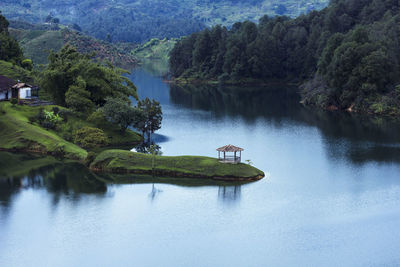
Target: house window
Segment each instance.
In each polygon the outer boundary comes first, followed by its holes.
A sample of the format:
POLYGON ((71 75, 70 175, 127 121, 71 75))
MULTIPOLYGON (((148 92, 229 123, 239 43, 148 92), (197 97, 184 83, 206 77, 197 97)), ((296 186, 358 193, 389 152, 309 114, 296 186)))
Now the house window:
POLYGON ((26 90, 26 97, 29 98, 31 97, 31 90, 26 90))

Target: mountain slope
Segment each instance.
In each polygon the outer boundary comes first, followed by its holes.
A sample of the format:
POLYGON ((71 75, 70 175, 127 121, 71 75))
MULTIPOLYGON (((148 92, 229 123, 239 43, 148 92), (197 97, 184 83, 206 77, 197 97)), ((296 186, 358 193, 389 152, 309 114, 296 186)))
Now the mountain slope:
POLYGON ((130 50, 135 46, 126 44, 127 48, 122 44, 113 44, 93 38, 74 30, 65 27, 54 30, 42 29, 41 25, 34 26, 29 29, 17 29, 11 28, 9 29, 10 33, 19 43, 24 53, 25 57, 32 59, 35 64, 47 64, 49 52, 52 50, 54 51, 58 51, 66 44, 70 44, 78 49, 79 52, 84 53, 96 52, 96 57, 102 60, 107 60, 115 64, 122 66, 127 65, 131 65, 136 63, 136 59, 131 55, 130 50))
POLYGON ((0 8, 8 19, 23 20, 36 23, 45 21, 48 15, 59 18, 63 24, 77 23, 85 31, 97 38, 103 39, 110 38, 115 41, 127 41, 142 42, 151 38, 180 37, 216 24, 229 25, 237 21, 247 20, 256 21, 264 14, 273 15, 282 15, 295 16, 316 9, 321 9, 327 5, 328 0, 248 0, 244 1, 232 0, 109 0, 35 0, 23 1, 5 0, 0 2, 0 8))

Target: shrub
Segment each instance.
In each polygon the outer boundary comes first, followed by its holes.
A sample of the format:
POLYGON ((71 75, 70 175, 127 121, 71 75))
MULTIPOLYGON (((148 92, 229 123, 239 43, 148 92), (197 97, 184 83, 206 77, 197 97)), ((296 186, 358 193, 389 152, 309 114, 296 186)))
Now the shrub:
POLYGON ((31 71, 33 68, 33 64, 32 60, 28 59, 24 59, 21 64, 23 68, 31 71))
POLYGON ((100 129, 91 127, 84 127, 74 132, 74 143, 84 148, 92 148, 102 146, 104 146, 108 144, 108 139, 104 132, 100 129))
POLYGON ((11 101, 11 103, 14 107, 18 102, 18 100, 16 98, 12 98, 11 101))

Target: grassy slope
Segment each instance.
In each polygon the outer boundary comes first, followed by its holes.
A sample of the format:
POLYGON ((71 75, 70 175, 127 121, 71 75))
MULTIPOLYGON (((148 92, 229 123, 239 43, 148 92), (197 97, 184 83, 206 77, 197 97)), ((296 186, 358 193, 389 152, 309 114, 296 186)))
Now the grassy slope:
MULTIPOLYGON (((155 173, 159 175, 168 176, 185 176, 190 177, 221 178, 253 179, 257 177, 258 179, 264 176, 263 172, 247 164, 225 164, 221 163, 215 158, 196 156, 179 156, 175 157, 165 156, 155 156, 155 173)), ((121 150, 107 150, 100 153, 92 163, 90 168, 97 170, 101 170, 109 172, 124 173, 152 173, 152 155, 137 153, 121 150)))
POLYGON ((63 36, 60 31, 31 30, 10 30, 10 32, 14 38, 16 38, 20 44, 23 50, 25 57, 32 59, 34 63, 41 64, 46 64, 47 62, 48 55, 51 50, 58 51, 61 49, 64 44, 63 36))
POLYGON ((169 53, 172 49, 178 40, 174 39, 166 39, 166 38, 161 40, 156 38, 155 38, 153 39, 152 39, 148 42, 134 49, 132 52, 138 59, 145 60, 159 60, 168 61, 169 57, 169 53))
POLYGON ((0 75, 2 75, 10 78, 16 81, 19 80, 25 81, 32 82, 32 79, 31 74, 29 71, 22 68, 16 65, 13 65, 12 63, 1 60, 0 61, 0 75))
POLYGON ((12 107, 11 103, 5 102, 0 103, 0 107, 5 114, 0 113, 0 149, 32 151, 30 152, 52 153, 63 147, 67 158, 77 159, 81 160, 87 157, 87 152, 78 146, 66 141, 54 133, 46 130, 38 126, 28 122, 28 117, 37 114, 39 108, 34 108, 26 106, 18 106, 12 107))

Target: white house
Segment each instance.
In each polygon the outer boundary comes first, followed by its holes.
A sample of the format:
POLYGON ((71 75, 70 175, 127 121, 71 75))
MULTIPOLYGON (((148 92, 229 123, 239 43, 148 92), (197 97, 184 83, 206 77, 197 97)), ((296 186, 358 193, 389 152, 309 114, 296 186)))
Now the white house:
POLYGON ((13 97, 18 97, 18 99, 31 99, 32 97, 32 86, 25 83, 18 82, 17 84, 16 84, 12 87, 13 91, 13 97))

